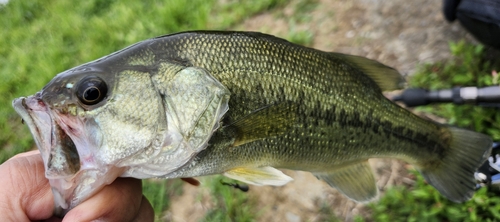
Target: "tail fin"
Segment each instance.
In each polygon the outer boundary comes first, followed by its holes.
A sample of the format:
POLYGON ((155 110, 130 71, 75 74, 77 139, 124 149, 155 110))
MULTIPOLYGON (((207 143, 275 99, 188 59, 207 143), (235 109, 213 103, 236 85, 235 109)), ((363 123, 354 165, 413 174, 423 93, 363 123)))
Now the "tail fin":
POLYGON ((441 164, 438 168, 428 169, 423 168, 419 170, 430 185, 432 185, 443 195, 452 201, 459 203, 469 200, 473 196, 476 185, 474 177, 474 173, 487 159, 491 153, 492 139, 486 135, 471 131, 453 127, 448 128, 452 135, 450 150, 447 156, 443 159, 441 164))

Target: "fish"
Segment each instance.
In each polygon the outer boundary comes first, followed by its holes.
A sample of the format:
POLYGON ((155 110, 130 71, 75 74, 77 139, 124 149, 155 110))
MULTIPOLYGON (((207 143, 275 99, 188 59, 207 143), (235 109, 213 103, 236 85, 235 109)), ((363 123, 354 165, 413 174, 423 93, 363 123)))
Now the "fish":
POLYGON ((18 98, 13 101, 14 108, 28 126, 41 153, 45 166, 45 174, 51 185, 55 199, 56 213, 63 214, 94 194, 118 177, 151 178, 188 178, 219 174, 250 184, 282 186, 293 180, 278 169, 290 169, 310 172, 351 199, 360 202, 374 201, 379 193, 368 158, 396 158, 412 164, 434 188, 447 198, 455 202, 462 202, 471 198, 475 189, 474 173, 490 154, 492 141, 489 136, 469 130, 441 124, 417 116, 386 98, 382 92, 402 88, 403 77, 394 69, 365 57, 323 51, 294 44, 278 37, 256 32, 214 31, 189 31, 148 39, 96 60, 59 73, 42 90, 31 96, 18 98))

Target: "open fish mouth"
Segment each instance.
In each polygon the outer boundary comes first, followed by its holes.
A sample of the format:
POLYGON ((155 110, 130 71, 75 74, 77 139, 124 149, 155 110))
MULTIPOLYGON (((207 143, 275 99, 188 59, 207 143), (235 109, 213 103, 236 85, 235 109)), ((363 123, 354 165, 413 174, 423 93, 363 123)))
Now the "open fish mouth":
POLYGON ((96 187, 101 187, 114 181, 124 170, 109 166, 101 166, 97 163, 91 164, 84 162, 89 162, 89 158, 85 157, 87 160, 80 161, 82 153, 84 154, 89 152, 79 152, 75 143, 58 121, 60 118, 56 117, 42 100, 40 92, 32 96, 18 98, 13 101, 13 107, 23 120, 28 126, 40 151, 44 164, 46 177, 50 183, 54 197, 55 207, 55 213, 61 216, 84 200, 91 196, 97 191, 96 187))
POLYGON ((71 181, 76 177, 80 167, 79 158, 75 145, 69 136, 57 125, 52 117, 48 108, 41 99, 39 92, 33 96, 17 98, 13 102, 13 106, 17 113, 21 116, 23 120, 28 126, 39 149, 44 162, 45 172, 45 176, 49 180, 53 190, 56 205, 59 204, 56 208, 66 209, 69 207, 66 200, 73 191, 70 184, 64 184, 71 181), (62 188, 57 190, 57 187, 62 188))

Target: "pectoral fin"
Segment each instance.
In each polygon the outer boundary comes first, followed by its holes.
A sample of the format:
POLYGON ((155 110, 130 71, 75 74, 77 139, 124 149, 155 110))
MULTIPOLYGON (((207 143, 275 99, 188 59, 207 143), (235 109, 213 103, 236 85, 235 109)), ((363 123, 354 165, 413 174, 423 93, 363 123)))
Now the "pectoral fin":
POLYGON ((367 202, 375 199, 378 195, 378 189, 376 185, 373 173, 368 161, 364 161, 353 165, 349 165, 341 168, 326 172, 320 173, 315 173, 314 175, 328 183, 331 186, 337 189, 344 194, 350 198, 358 202, 367 202))
POLYGON ((272 167, 261 167, 257 168, 236 168, 232 170, 225 172, 224 176, 250 184, 259 186, 266 185, 281 186, 293 180, 292 178, 284 174, 283 172, 272 167))
POLYGON ((286 132, 296 124, 297 116, 297 105, 288 101, 287 102, 283 102, 264 107, 255 111, 231 124, 230 127, 234 127, 237 132, 237 137, 233 145, 233 146, 237 146, 260 139, 267 138, 280 135, 286 132))

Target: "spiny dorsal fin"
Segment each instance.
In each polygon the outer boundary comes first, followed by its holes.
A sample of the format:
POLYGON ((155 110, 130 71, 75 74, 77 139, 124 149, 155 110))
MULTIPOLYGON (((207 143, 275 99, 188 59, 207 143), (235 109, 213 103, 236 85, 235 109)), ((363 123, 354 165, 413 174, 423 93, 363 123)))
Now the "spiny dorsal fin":
POLYGON ((319 173, 314 173, 314 175, 328 183, 331 186, 337 189, 342 193, 354 200, 360 202, 367 202, 375 199, 378 195, 378 189, 376 185, 373 173, 368 161, 365 161, 354 164, 348 165, 343 167, 328 171, 319 173))
POLYGON ((367 75, 379 86, 382 91, 388 91, 392 90, 401 89, 404 83, 404 79, 398 71, 379 62, 374 60, 369 59, 359 56, 350 55, 332 52, 331 54, 332 56, 342 60, 347 63, 356 67, 360 69, 367 75))
POLYGON ((280 135, 286 132, 297 123, 297 105, 291 102, 287 101, 261 108, 238 120, 230 125, 230 126, 235 128, 237 132, 237 137, 233 145, 233 146, 237 146, 260 139, 262 139, 280 135))
POLYGON ((264 185, 281 186, 293 180, 292 178, 283 173, 283 172, 272 167, 266 166, 268 167, 246 167, 236 168, 231 170, 224 173, 224 175, 230 178, 250 184, 260 186, 264 185))

